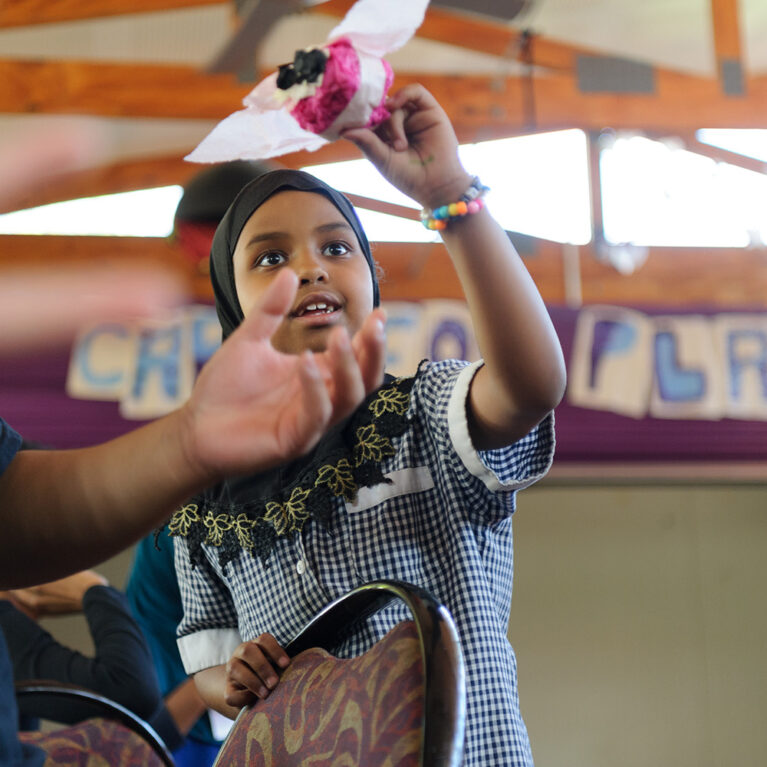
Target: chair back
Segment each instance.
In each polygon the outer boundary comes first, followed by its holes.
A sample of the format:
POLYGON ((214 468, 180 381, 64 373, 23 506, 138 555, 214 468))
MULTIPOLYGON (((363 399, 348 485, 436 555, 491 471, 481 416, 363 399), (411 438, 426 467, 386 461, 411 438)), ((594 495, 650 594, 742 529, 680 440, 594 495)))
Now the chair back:
POLYGON ((22 740, 37 743, 49 753, 49 761, 54 764, 57 760, 50 750, 55 747, 65 752, 73 749, 82 751, 84 760, 89 754, 99 764, 148 766, 152 764, 175 767, 174 759, 164 742, 148 723, 120 704, 88 689, 51 680, 29 680, 14 683, 19 715, 72 726, 63 730, 41 733, 22 733, 22 740))
POLYGON ((465 682, 462 655, 456 630, 448 611, 423 589, 399 581, 379 581, 360 586, 324 608, 285 648, 293 660, 268 698, 242 710, 220 752, 214 767, 260 766, 285 767, 304 764, 332 764, 403 767, 458 767, 462 758, 465 718, 465 682), (409 607, 412 619, 401 622, 362 656, 339 660, 330 653, 363 620, 397 598, 409 607))

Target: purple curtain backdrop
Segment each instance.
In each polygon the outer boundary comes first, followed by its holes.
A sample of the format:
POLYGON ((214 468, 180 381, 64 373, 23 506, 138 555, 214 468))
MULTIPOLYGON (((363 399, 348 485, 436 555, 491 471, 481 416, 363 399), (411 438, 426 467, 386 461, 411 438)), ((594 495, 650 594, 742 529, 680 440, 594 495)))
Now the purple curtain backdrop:
MULTIPOLYGON (((557 409, 557 463, 574 462, 751 461, 767 459, 767 422, 745 421, 730 419, 715 421, 672 420, 648 418, 637 420, 610 413, 574 407, 565 400, 557 409)), ((64 390, 70 350, 64 349, 28 357, 7 358, 0 361, 0 415, 27 439, 62 448, 86 446, 107 440, 139 425, 139 421, 126 421, 119 414, 117 403, 75 400, 66 395, 64 390)), ((550 306, 550 311, 569 362, 578 310, 550 306)), ((643 310, 648 314, 680 313, 678 309, 664 312, 643 310)))

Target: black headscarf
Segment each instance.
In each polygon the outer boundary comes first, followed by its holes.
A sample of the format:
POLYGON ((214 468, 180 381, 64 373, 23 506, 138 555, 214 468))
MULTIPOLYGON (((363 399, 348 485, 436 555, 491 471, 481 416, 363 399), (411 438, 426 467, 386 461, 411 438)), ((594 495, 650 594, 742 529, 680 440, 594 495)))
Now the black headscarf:
POLYGON ((276 193, 285 190, 292 190, 318 193, 325 197, 338 209, 355 233, 369 266, 373 285, 373 295, 374 307, 379 305, 380 297, 375 265, 367 238, 351 202, 342 194, 307 172, 288 169, 280 169, 263 174, 243 188, 231 205, 217 228, 212 245, 210 259, 210 274, 215 297, 217 313, 222 327, 223 339, 227 338, 242 321, 244 316, 236 291, 233 264, 233 255, 239 237, 245 225, 256 209, 276 193))
MULTIPOLYGON (((389 482, 382 473, 380 463, 395 452, 392 441, 407 430, 409 395, 414 379, 397 379, 387 376, 386 383, 368 397, 349 419, 334 426, 308 455, 260 474, 229 478, 198 495, 174 514, 169 524, 170 534, 186 537, 192 563, 204 561, 203 543, 217 547, 219 563, 223 568, 245 549, 267 566, 270 555, 279 537, 298 534, 306 521, 310 519, 327 528, 339 498, 353 502, 359 488, 389 482)), ((235 286, 233 256, 237 241, 248 219, 259 206, 279 191, 292 190, 319 193, 332 202, 355 232, 370 269, 373 286, 374 306, 379 304, 379 289, 369 243, 353 208, 346 197, 309 174, 299 171, 281 169, 267 173, 247 185, 235 199, 216 230, 210 257, 211 278, 224 340, 234 331, 244 318, 235 286)))

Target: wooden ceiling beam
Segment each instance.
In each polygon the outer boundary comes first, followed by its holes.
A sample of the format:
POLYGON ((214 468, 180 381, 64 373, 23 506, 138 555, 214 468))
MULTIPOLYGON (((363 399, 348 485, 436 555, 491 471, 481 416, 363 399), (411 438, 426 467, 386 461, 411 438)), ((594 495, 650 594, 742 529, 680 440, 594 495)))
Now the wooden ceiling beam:
POLYGON ((104 17, 172 10, 176 9, 225 3, 231 0, 10 0, 0 4, 0 28, 14 27, 87 20, 104 17))
POLYGON ((0 112, 26 113, 86 114, 113 117, 140 117, 220 119, 235 110, 252 87, 238 84, 234 76, 204 74, 191 66, 93 63, 86 61, 0 59, 0 112))
POLYGON ((758 173, 767 173, 767 163, 752 157, 734 152, 699 141, 694 133, 690 133, 672 136, 648 133, 648 137, 660 140, 667 139, 680 141, 688 151, 708 157, 718 162, 722 162, 737 166, 758 173))
MULTIPOLYGON (((182 154, 141 159, 128 160, 74 173, 52 180, 44 187, 15 200, 12 210, 20 210, 62 201, 94 196, 113 194, 169 185, 183 185, 207 166, 184 161, 182 154)), ((285 167, 298 168, 319 164, 359 159, 361 154, 357 147, 349 142, 343 141, 329 144, 314 152, 299 152, 279 158, 279 164, 285 167)), ((9 209, 0 209, 0 213, 9 212, 9 209)))
POLYGON ((198 171, 201 167, 183 161, 182 156, 168 156, 114 163, 73 173, 54 179, 41 188, 14 201, 13 210, 21 210, 68 200, 119 193, 177 184, 182 185, 198 171))
MULTIPOLYGON (((767 249, 650 248, 647 262, 637 271, 627 277, 596 258, 591 245, 579 248, 583 304, 602 303, 633 306, 669 306, 669 285, 674 285, 673 306, 680 307, 767 308, 767 249)), ((177 242, 170 238, 75 237, 1 235, 0 240, 0 268, 23 263, 31 268, 44 268, 52 262, 59 266, 87 261, 160 262, 175 268, 189 280, 196 298, 207 301, 212 298, 209 279, 182 251, 177 242)), ((427 298, 463 298, 461 288, 444 246, 440 244, 373 243, 373 254, 383 269, 382 294, 384 300, 415 300, 427 298)), ((545 301, 554 305, 564 305, 565 295, 562 245, 538 240, 535 254, 524 260, 545 301)))
MULTIPOLYGON (((657 70, 654 94, 610 93, 581 93, 575 75, 560 73, 537 77, 446 76, 423 73, 399 73, 395 80, 395 88, 411 82, 422 82, 437 98, 449 114, 464 142, 515 134, 520 131, 576 127, 595 131, 603 128, 642 129, 679 133, 705 127, 762 128, 767 122, 767 76, 750 78, 747 97, 735 98, 722 94, 717 80, 657 70)), ((37 61, 0 59, 0 112, 16 114, 51 113, 130 117, 221 119, 236 109, 252 86, 243 86, 230 75, 208 75, 191 67, 137 64, 108 64, 79 61, 37 61)))
POLYGON ((715 53, 718 62, 729 60, 740 62, 742 53, 741 48, 741 42, 739 12, 739 0, 710 0, 715 53))
MULTIPOLYGON (((105 17, 180 9, 190 7, 231 3, 231 0, 15 0, 0 4, 0 28, 86 20, 105 17)), ((417 32, 418 37, 496 56, 518 59, 521 52, 522 32, 502 22, 495 22, 476 16, 434 7, 430 7, 421 26, 417 32)), ((592 50, 533 35, 529 53, 529 64, 570 71, 574 68, 575 58, 579 53, 596 54, 592 50)), ((354 4, 355 0, 327 0, 322 4, 309 8, 306 12, 342 18, 354 4)))
MULTIPOLYGON (((532 34, 529 51, 523 52, 523 31, 500 21, 496 22, 474 15, 430 6, 421 25, 416 32, 417 37, 512 60, 522 60, 524 52, 530 55, 526 63, 557 70, 573 71, 578 54, 599 55, 595 50, 573 45, 532 34)), ((355 0, 328 0, 312 9, 314 13, 342 18, 353 4, 355 0)))

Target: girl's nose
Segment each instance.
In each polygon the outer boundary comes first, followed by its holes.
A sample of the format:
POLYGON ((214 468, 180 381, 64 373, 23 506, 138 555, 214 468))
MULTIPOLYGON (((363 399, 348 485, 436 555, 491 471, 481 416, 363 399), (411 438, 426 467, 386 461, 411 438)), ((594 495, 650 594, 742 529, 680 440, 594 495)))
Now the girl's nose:
POLYGON ((327 281, 328 277, 327 273, 317 259, 310 255, 306 255, 300 259, 300 261, 297 266, 297 275, 301 284, 303 285, 327 281))

